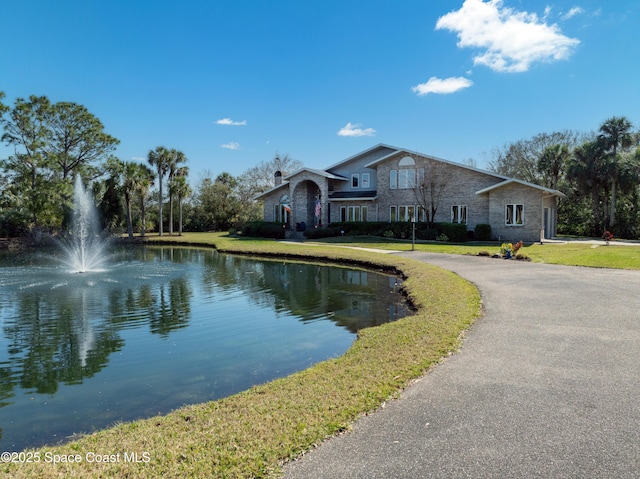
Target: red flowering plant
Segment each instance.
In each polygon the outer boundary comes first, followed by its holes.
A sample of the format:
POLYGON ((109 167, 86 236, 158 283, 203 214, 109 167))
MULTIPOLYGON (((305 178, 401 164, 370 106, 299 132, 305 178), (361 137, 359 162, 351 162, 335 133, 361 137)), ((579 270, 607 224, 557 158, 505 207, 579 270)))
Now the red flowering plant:
POLYGON ((513 252, 513 254, 517 254, 518 250, 523 247, 523 242, 521 239, 519 242, 515 243, 512 244, 513 252))
POLYGON ((605 241, 606 245, 609 245, 609 242, 614 240, 614 238, 613 234, 609 231, 608 230, 603 233, 602 238, 605 241))

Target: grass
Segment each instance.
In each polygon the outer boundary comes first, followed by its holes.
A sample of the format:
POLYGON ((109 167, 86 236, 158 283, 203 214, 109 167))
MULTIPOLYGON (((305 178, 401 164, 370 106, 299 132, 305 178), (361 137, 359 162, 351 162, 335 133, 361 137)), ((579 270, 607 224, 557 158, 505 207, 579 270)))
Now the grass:
MULTIPOLYGON (((625 269, 640 269, 640 246, 626 246, 618 245, 614 242, 609 246, 605 246, 603 241, 598 245, 577 241, 569 241, 565 243, 530 244, 523 247, 519 252, 529 257, 533 262, 577 266, 625 269)), ((389 250, 410 251, 412 246, 410 241, 386 240, 381 238, 363 237, 344 237, 315 240, 313 244, 318 244, 363 247, 389 250)), ((497 242, 485 243, 470 243, 454 244, 430 242, 420 242, 415 245, 415 250, 439 253, 476 255, 482 251, 487 251, 492 254, 499 253, 500 246, 497 242)))
POLYGON ((101 478, 188 478, 205 477, 228 478, 277 476, 283 463, 301 454, 332 435, 348 429, 355 419, 380 407, 385 401, 396 396, 405 386, 459 347, 461 335, 480 313, 480 297, 476 288, 458 276, 438 268, 408 259, 351 249, 285 244, 270 240, 233 239, 220 234, 203 234, 161 238, 169 242, 214 246, 224 252, 277 256, 299 259, 308 258, 367 266, 402 274, 406 292, 417 311, 414 315, 378 327, 361 330, 352 347, 342 357, 322 362, 306 370, 218 401, 184 407, 166 415, 118 425, 62 445, 31 450, 24 457, 39 461, 28 463, 0 463, 0 476, 16 478, 53 478, 66 477, 101 478), (63 458, 77 454, 81 462, 51 464, 56 454, 63 458), (91 454, 106 455, 110 462, 90 462, 91 454), (140 462, 131 461, 136 456, 140 462))

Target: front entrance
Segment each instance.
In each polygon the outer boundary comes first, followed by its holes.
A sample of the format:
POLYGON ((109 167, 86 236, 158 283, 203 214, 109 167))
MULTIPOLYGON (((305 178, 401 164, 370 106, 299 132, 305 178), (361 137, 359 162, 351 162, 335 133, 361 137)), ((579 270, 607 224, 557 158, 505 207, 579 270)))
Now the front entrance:
POLYGON ((322 194, 319 186, 314 182, 310 180, 306 180, 301 182, 295 187, 294 194, 293 214, 296 225, 296 229, 303 230, 309 228, 313 228, 322 225, 322 218, 323 214, 322 207, 322 194))

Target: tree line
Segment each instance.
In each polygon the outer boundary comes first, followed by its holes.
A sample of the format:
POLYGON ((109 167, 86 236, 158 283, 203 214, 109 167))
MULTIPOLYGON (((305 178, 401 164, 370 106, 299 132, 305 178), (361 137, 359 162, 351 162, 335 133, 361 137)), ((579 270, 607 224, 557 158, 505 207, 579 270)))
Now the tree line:
MULTIPOLYGON (((113 233, 144 234, 152 230, 161 235, 195 231, 226 230, 240 227, 244 222, 262 219, 261 205, 252 200, 256 195, 274 186, 274 172, 279 171, 285 176, 302 167, 302 163, 286 155, 263 161, 238 176, 223 172, 215 176, 209 171, 203 173, 195 185, 190 180, 186 154, 177 149, 160 146, 148 151, 146 162, 124 161, 113 155, 120 140, 105 132, 103 123, 83 106, 72 102, 51 102, 45 95, 16 99, 13 107, 3 104, 5 94, 0 90, 0 112, 1 140, 11 151, 7 158, 0 159, 0 236, 25 236, 43 231, 52 234, 64 233, 70 224, 74 177, 79 174, 93 193, 105 227, 113 233)), ((616 237, 640 239, 640 135, 625 116, 607 118, 595 132, 584 133, 569 130, 538 134, 530 138, 508 143, 490 153, 488 169, 493 172, 562 191, 566 196, 559 204, 558 233, 600 237, 604 231, 611 231, 616 237)))
POLYGON ((178 149, 159 146, 148 151, 146 162, 124 161, 113 155, 120 140, 105 132, 101 121, 83 106, 72 102, 52 102, 45 96, 31 96, 27 99, 17 98, 12 108, 4 103, 5 94, 0 90, 0 125, 3 129, 0 141, 12 151, 7 158, 0 158, 0 237, 38 235, 42 232, 55 235, 68 231, 71 215, 74 177, 80 175, 86 187, 92 191, 104 227, 113 233, 144 234, 154 229, 159 235, 180 233, 184 230, 193 231, 225 230, 262 217, 262 210, 251 198, 273 186, 273 173, 277 170, 288 173, 302 166, 301 162, 277 154, 272 161, 262 162, 237 177, 225 172, 213 177, 210 172, 205 172, 194 188, 190 182, 186 154, 178 149))
POLYGON ((558 212, 558 233, 573 235, 600 237, 605 231, 611 231, 615 236, 631 239, 640 239, 640 135, 634 128, 630 120, 623 116, 614 116, 603 121, 596 132, 583 133, 569 130, 558 132, 538 134, 531 138, 513 142, 492 151, 488 169, 494 172, 561 191, 567 196, 560 201, 558 212))

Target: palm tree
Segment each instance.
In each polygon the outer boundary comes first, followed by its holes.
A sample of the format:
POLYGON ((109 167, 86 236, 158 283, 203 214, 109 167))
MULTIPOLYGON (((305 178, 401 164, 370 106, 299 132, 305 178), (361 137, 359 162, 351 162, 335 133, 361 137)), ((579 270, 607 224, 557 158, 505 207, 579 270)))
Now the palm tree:
POLYGON ((550 177, 551 187, 553 190, 557 189, 557 185, 559 178, 565 167, 566 162, 570 156, 569 147, 565 144, 555 144, 546 147, 537 163, 537 167, 538 171, 547 177, 550 177))
POLYGON ((170 163, 171 153, 165 146, 159 146, 154 150, 150 150, 147 157, 149 164, 155 167, 159 183, 159 236, 163 236, 163 176, 167 173, 170 163))
POLYGON ((170 151, 168 171, 169 193, 169 233, 173 235, 173 200, 176 193, 173 189, 173 179, 179 169, 179 165, 187 161, 185 154, 181 151, 172 148, 170 151))
POLYGON ((602 141, 604 146, 607 151, 611 151, 611 159, 609 172, 611 187, 611 197, 609 223, 609 228, 613 227, 615 219, 617 186, 619 173, 618 162, 618 148, 628 148, 633 142, 634 136, 631 131, 632 125, 628 118, 624 117, 612 117, 606 120, 600 127, 599 131, 601 132, 598 138, 602 141))
POLYGON ((135 177, 136 171, 136 163, 132 162, 121 162, 122 186, 124 194, 127 219, 128 238, 133 238, 133 226, 131 206, 132 204, 132 197, 135 193, 136 189, 135 177))
POLYGON ((184 167, 177 169, 176 173, 172 180, 171 189, 177 197, 179 214, 178 229, 178 235, 182 235, 183 220, 182 211, 182 201, 186 198, 191 195, 192 191, 187 181, 188 167, 184 167))
POLYGON ((145 236, 146 226, 145 203, 147 197, 149 193, 149 189, 153 186, 154 178, 154 172, 147 166, 140 163, 136 163, 135 184, 135 192, 137 193, 140 203, 141 225, 140 233, 143 238, 145 236))
POLYGON ((594 228, 592 232, 598 235, 602 232, 601 227, 600 193, 607 183, 606 172, 606 156, 601 142, 596 140, 587 142, 575 148, 572 156, 568 159, 567 174, 567 179, 576 183, 578 190, 582 193, 591 197, 594 214, 594 228))

